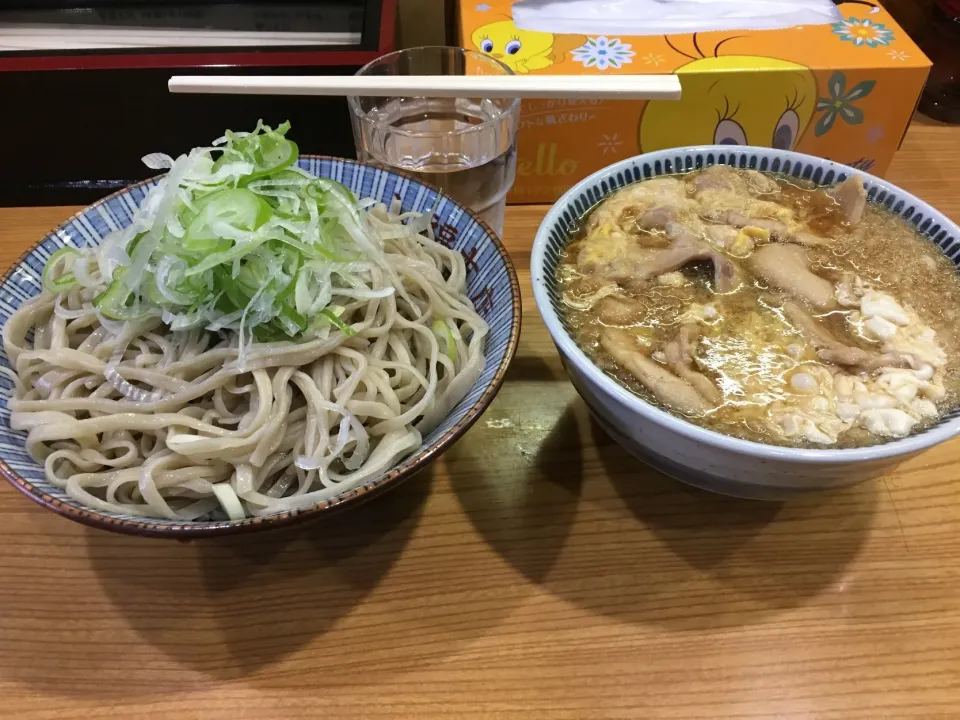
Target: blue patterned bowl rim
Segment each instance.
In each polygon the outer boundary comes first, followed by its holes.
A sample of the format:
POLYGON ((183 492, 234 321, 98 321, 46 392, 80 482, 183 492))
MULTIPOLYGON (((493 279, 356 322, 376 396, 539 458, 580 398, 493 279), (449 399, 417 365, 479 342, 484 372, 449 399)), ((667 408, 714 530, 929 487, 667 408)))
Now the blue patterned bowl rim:
MULTIPOLYGON (((468 394, 422 442, 421 448, 379 477, 324 502, 296 510, 236 521, 209 521, 191 522, 156 519, 97 511, 77 503, 42 477, 42 469, 24 453, 24 435, 11 430, 7 405, 0 406, 0 473, 15 487, 36 502, 68 518, 95 527, 123 533, 183 539, 254 531, 297 523, 360 503, 412 476, 442 454, 473 425, 499 391, 518 345, 521 323, 521 297, 515 266, 497 234, 471 211, 418 178, 396 170, 386 170, 340 157, 301 155, 299 163, 316 174, 334 179, 349 187, 359 197, 373 197, 379 200, 400 199, 403 210, 431 208, 439 195, 437 206, 438 229, 446 232, 444 243, 466 255, 468 267, 468 292, 477 304, 476 295, 480 291, 486 312, 480 312, 490 326, 485 352, 487 362, 483 373, 468 394)), ((115 212, 131 213, 158 176, 111 194, 70 217, 28 250, 9 268, 0 281, 0 325, 28 298, 37 294, 40 270, 52 250, 64 245, 73 233, 79 237, 78 245, 100 242, 104 223, 126 224, 115 212)), ((11 383, 0 375, 0 387, 9 391, 11 383)), ((9 361, 0 348, 0 364, 9 368, 9 361)))
POLYGON ((960 434, 960 409, 952 411, 935 425, 918 433, 877 446, 848 449, 809 449, 779 447, 730 437, 688 422, 648 403, 622 386, 594 365, 569 334, 559 314, 555 278, 558 251, 563 247, 576 220, 603 198, 621 187, 653 177, 682 173, 717 164, 781 173, 827 185, 833 184, 855 174, 863 178, 871 202, 881 204, 916 225, 919 231, 938 246, 951 261, 960 266, 960 227, 930 205, 891 183, 846 165, 796 152, 766 148, 739 146, 694 146, 644 154, 618 162, 596 172, 570 188, 554 205, 541 223, 531 250, 531 278, 536 306, 560 352, 584 374, 633 412, 693 441, 728 451, 763 459, 809 463, 855 463, 881 460, 920 452, 960 434))

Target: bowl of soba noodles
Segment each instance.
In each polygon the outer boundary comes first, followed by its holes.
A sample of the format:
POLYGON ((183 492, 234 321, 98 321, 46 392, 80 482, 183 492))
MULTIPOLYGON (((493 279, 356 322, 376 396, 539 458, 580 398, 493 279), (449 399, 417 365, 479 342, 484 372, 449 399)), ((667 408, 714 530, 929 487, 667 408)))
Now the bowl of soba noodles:
POLYGON ((709 146, 656 152, 620 162, 592 175, 565 194, 545 217, 533 244, 531 270, 536 303, 572 381, 599 424, 626 449, 657 470, 698 487, 742 497, 772 499, 847 485, 878 475, 904 459, 960 434, 960 230, 950 219, 900 188, 847 166, 790 151, 749 147, 709 146))
POLYGON ((185 538, 255 530, 303 521, 372 497, 425 467, 461 436, 485 409, 500 387, 519 340, 520 306, 516 272, 497 236, 470 211, 415 178, 333 157, 300 156, 286 124, 274 129, 260 123, 253 132, 233 132, 177 158, 155 153, 143 161, 163 174, 104 199, 71 218, 26 253, 4 276, 0 290, 3 343, 0 372, 5 401, 0 409, 0 472, 28 497, 71 519, 117 532, 185 538))

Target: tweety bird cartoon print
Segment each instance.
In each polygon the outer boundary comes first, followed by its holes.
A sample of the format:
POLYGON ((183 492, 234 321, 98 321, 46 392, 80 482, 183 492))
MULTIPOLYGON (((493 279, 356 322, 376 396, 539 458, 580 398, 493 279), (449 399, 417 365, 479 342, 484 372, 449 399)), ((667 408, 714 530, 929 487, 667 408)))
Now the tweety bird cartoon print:
POLYGON ((471 39, 475 48, 501 61, 517 73, 525 74, 531 71, 541 70, 564 60, 567 53, 583 44, 585 40, 583 36, 569 35, 556 35, 546 32, 523 30, 517 27, 511 18, 504 18, 481 26, 472 33, 471 39))
POLYGON ((815 113, 817 101, 817 82, 813 71, 798 63, 780 59, 747 55, 721 54, 724 45, 734 38, 721 41, 706 54, 702 52, 697 35, 692 36, 694 54, 682 51, 667 36, 666 41, 672 50, 689 58, 690 62, 676 69, 684 90, 680 101, 652 101, 643 109, 638 128, 638 144, 642 153, 691 144, 753 145, 793 150, 807 130, 815 113))

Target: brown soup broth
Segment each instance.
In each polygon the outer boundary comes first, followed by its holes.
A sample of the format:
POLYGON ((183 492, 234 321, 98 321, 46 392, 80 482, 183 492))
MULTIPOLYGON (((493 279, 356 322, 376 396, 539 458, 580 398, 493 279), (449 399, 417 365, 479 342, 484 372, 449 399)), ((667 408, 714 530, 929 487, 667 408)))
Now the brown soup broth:
MULTIPOLYGON (((774 436, 763 421, 768 404, 784 399, 784 381, 800 362, 826 365, 810 347, 800 359, 788 349, 801 340, 801 335, 782 315, 785 294, 749 273, 739 291, 722 295, 711 290, 711 265, 696 261, 679 270, 687 281, 680 285, 665 285, 652 280, 641 283, 620 282, 616 295, 640 302, 645 311, 628 329, 651 355, 676 335, 690 308, 713 306, 717 318, 707 321, 697 351, 697 367, 720 388, 724 399, 715 410, 686 419, 701 426, 728 435, 764 443, 803 447, 824 447, 805 440, 786 440, 774 436)), ((779 187, 770 199, 787 208, 815 234, 831 241, 823 246, 806 248, 813 272, 836 284, 845 273, 854 273, 911 309, 933 330, 948 359, 943 383, 948 395, 936 406, 941 414, 960 404, 960 321, 960 276, 955 265, 912 225, 881 206, 868 205, 859 224, 847 225, 833 198, 814 184, 791 177, 769 175, 779 187)), ((576 342, 596 365, 646 401, 664 407, 646 387, 617 364, 601 346, 598 338, 606 325, 597 315, 595 306, 582 310, 563 302, 562 317, 576 342)), ((591 295, 604 285, 602 279, 581 273, 576 262, 593 215, 606 201, 589 210, 579 221, 559 259, 556 276, 561 296, 574 302, 591 295)), ((852 344, 869 349, 871 342, 861 337, 852 337, 848 310, 838 310, 817 317, 826 327, 852 344)), ((857 426, 843 432, 832 447, 862 446, 887 441, 857 426)), ((656 232, 639 231, 643 245, 653 247, 664 244, 656 232)), ((914 428, 914 433, 936 421, 928 418, 914 428)), ((697 173, 676 176, 684 180, 697 173)))

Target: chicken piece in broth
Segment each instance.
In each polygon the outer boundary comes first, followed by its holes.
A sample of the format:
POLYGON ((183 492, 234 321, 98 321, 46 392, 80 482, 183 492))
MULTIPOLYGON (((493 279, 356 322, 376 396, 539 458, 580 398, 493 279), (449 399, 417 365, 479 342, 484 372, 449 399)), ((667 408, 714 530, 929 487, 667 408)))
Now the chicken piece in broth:
POLYGON ((624 188, 599 206, 588 220, 588 230, 593 230, 608 224, 630 234, 635 234, 639 231, 663 228, 667 222, 695 216, 698 211, 698 204, 687 195, 685 182, 677 178, 666 177, 653 179, 624 188))
POLYGON ((808 255, 804 249, 795 245, 783 244, 772 244, 759 249, 751 257, 748 266, 756 276, 798 300, 804 301, 816 309, 825 311, 836 308, 835 289, 833 284, 811 271, 808 255))
POLYGON ((582 348, 606 371, 639 396, 704 427, 744 439, 789 446, 862 446, 903 436, 928 425, 958 404, 960 380, 956 359, 960 350, 960 279, 954 266, 911 226, 882 208, 870 206, 861 177, 852 176, 833 188, 818 188, 806 181, 714 165, 689 175, 646 180, 618 191, 591 210, 565 251, 557 271, 567 325, 582 348), (898 248, 896 264, 890 262, 891 248, 898 248))
POLYGON ((693 384, 675 375, 645 355, 633 335, 623 329, 607 328, 601 332, 601 346, 619 365, 632 375, 660 401, 668 407, 688 415, 702 414, 712 407, 711 403, 701 394, 693 384))

